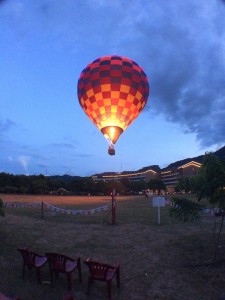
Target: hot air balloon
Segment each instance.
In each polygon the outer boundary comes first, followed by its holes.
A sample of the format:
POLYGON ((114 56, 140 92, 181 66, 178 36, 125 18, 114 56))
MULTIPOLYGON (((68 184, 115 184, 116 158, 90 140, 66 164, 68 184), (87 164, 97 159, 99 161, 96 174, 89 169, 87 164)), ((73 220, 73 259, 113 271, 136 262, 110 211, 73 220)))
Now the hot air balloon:
POLYGON ((77 92, 80 105, 89 118, 108 140, 110 144, 108 152, 111 156, 115 154, 115 150, 114 145, 117 141, 119 137, 126 129, 137 117, 144 108, 148 99, 149 91, 149 86, 148 79, 144 71, 137 63, 130 59, 122 56, 113 55, 111 56, 106 56, 96 59, 91 63, 82 71, 78 81, 77 92))

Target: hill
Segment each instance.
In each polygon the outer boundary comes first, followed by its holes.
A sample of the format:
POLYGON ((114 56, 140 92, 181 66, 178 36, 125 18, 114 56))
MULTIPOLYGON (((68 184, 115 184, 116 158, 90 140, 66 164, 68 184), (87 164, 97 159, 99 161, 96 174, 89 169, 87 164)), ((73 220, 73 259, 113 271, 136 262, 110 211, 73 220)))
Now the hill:
POLYGON ((60 175, 56 175, 50 176, 48 177, 54 180, 57 180, 65 182, 69 182, 73 180, 81 179, 83 177, 77 176, 73 176, 65 174, 61 176, 60 175))
MULTIPOLYGON (((201 156, 191 157, 193 158, 188 158, 181 160, 175 162, 162 169, 162 171, 170 170, 172 169, 176 169, 181 166, 192 161, 195 161, 199 163, 202 163, 204 159, 204 155, 199 155, 201 156)), ((214 152, 213 154, 219 158, 225 160, 225 146, 220 149, 214 152)))
MULTIPOLYGON (((121 174, 125 174, 129 173, 130 174, 140 172, 144 172, 147 170, 151 169, 157 172, 175 169, 179 168, 179 167, 192 161, 196 161, 197 162, 202 163, 204 159, 204 154, 202 155, 177 161, 170 164, 166 167, 162 169, 157 165, 155 165, 147 166, 135 171, 125 171, 121 172, 121 174)), ((51 179, 64 181, 65 182, 69 182, 73 180, 81 179, 83 177, 77 176, 71 176, 66 174, 62 176, 58 175, 52 176, 50 176, 51 179)), ((219 158, 225 160, 225 146, 214 152, 214 156, 215 155, 219 158)), ((91 175, 94 176, 113 175, 116 173, 114 172, 105 172, 103 173, 91 175)))
MULTIPOLYGON (((205 154, 202 155, 177 161, 170 164, 166 167, 162 169, 157 165, 147 166, 135 171, 125 171, 121 172, 121 174, 125 174, 129 173, 130 174, 139 172, 143 172, 147 170, 151 169, 157 172, 170 170, 172 169, 176 169, 183 165, 188 163, 192 161, 195 161, 199 163, 202 163, 204 159, 204 156, 205 154)), ((220 149, 214 152, 214 156, 215 155, 219 158, 225 160, 225 146, 220 149)), ((95 176, 99 176, 108 175, 112 175, 116 173, 112 172, 103 172, 105 173, 97 174, 92 175, 95 176)))

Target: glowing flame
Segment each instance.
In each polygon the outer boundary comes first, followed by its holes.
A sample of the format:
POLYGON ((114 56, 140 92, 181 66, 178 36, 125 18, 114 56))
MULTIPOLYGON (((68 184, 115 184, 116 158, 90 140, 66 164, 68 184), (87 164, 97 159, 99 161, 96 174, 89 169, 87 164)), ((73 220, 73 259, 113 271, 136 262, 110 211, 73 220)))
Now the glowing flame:
POLYGON ((117 126, 107 126, 103 128, 102 127, 101 131, 106 138, 109 138, 112 143, 115 144, 121 134, 122 134, 123 130, 123 129, 117 126))

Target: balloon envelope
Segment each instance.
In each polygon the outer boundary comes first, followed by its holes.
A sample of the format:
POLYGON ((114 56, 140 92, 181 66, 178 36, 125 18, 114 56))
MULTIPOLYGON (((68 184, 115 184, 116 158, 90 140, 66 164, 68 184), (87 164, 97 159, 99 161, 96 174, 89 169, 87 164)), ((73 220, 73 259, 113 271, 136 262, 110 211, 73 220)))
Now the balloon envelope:
POLYGON ((77 89, 79 102, 84 111, 93 123, 98 127, 101 132, 115 144, 118 138, 129 125, 134 121, 145 106, 149 95, 149 85, 147 76, 141 67, 134 61, 125 57, 113 55, 114 56, 105 56, 97 59, 88 65, 82 72, 78 81, 78 85, 77 89))

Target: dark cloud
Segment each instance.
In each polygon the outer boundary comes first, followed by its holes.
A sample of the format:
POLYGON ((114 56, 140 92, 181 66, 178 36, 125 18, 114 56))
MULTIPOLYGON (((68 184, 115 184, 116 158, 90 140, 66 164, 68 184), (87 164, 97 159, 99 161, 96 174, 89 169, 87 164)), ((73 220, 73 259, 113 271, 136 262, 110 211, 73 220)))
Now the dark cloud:
MULTIPOLYGON (((225 29, 224 6, 218 6, 218 1, 191 1, 176 3, 161 1, 161 5, 148 2, 143 6, 142 1, 133 1, 124 10, 124 5, 118 1, 108 4, 103 1, 89 0, 81 5, 75 22, 71 10, 78 5, 64 5, 56 7, 43 0, 40 5, 40 10, 44 16, 51 16, 52 25, 57 23, 56 29, 65 33, 67 27, 76 28, 76 34, 71 33, 78 37, 83 36, 84 30, 90 29, 90 23, 95 27, 96 36, 92 31, 90 41, 94 43, 95 50, 101 45, 106 52, 114 51, 123 54, 127 53, 144 68, 149 77, 151 90, 148 107, 150 116, 162 115, 168 121, 179 124, 185 133, 195 133, 202 147, 225 143, 225 137, 222 133, 225 125, 224 110, 225 95, 224 91, 225 83, 225 43, 225 29), (69 18, 61 20, 58 13, 61 9, 69 18), (74 21, 77 25, 81 21, 82 26, 71 26, 74 21)), ((61 144, 57 146, 70 148, 74 145, 66 144, 61 144)), ((224 4, 225 0, 221 0, 224 4)))
MULTIPOLYGON (((222 16, 225 10, 222 12, 218 11, 216 5, 202 6, 202 11, 200 10, 201 6, 193 2, 192 7, 193 9, 190 15, 180 7, 175 8, 171 4, 165 12, 160 11, 161 17, 158 26, 147 20, 142 25, 142 33, 139 32, 140 37, 143 41, 141 48, 143 66, 149 76, 151 91, 147 108, 151 116, 163 115, 166 120, 179 124, 184 132, 195 132, 201 146, 221 145, 225 143, 225 137, 223 134, 225 126, 225 111, 224 107, 225 99, 225 95, 224 91, 225 85, 225 54, 225 18, 222 16)), ((159 21, 158 16, 152 17, 159 21)))
POLYGON ((56 148, 63 148, 72 149, 76 146, 73 145, 75 144, 69 143, 61 142, 63 143, 53 143, 49 146, 56 148))
POLYGON ((48 164, 42 163, 38 163, 37 166, 41 169, 47 169, 48 168, 48 164))
POLYGON ((2 119, 0 116, 0 135, 5 135, 3 134, 11 128, 15 126, 17 126, 16 123, 9 119, 2 119))

